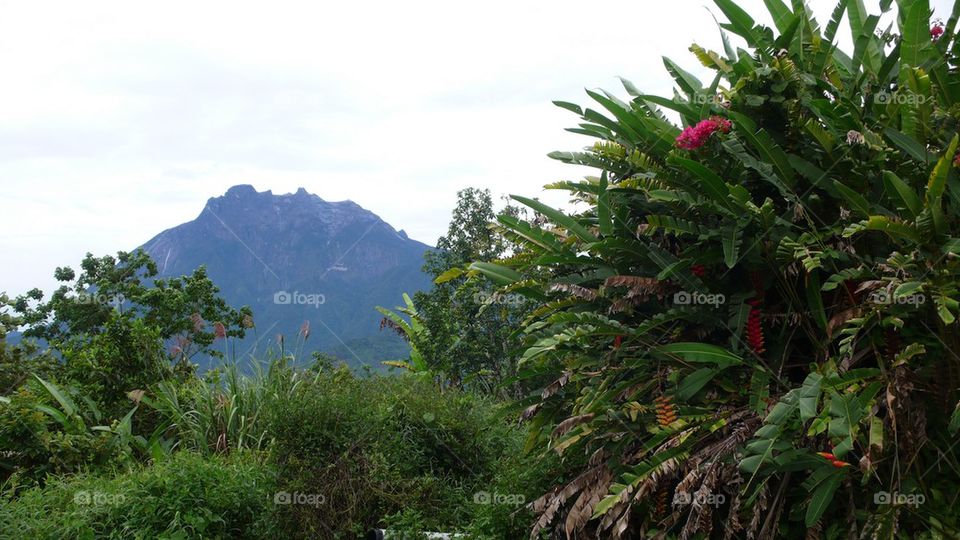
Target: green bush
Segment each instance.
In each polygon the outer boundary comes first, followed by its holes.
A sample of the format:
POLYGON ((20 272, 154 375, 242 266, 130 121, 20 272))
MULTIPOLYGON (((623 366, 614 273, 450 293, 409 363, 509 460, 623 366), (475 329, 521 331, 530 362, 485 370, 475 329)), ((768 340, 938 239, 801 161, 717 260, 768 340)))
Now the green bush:
POLYGON ((509 449, 515 451, 518 433, 504 422, 493 404, 473 395, 451 390, 442 391, 428 381, 410 376, 355 378, 347 370, 323 375, 315 383, 302 386, 293 398, 278 403, 269 431, 274 440, 271 455, 278 474, 278 490, 322 497, 323 503, 315 505, 292 504, 280 507, 279 523, 286 533, 297 537, 352 538, 365 529, 385 523, 384 518, 392 515, 408 528, 413 515, 423 530, 448 530, 466 528, 476 509, 473 497, 479 492, 491 492, 500 457, 509 449))
POLYGON ((111 478, 85 474, 50 481, 45 487, 26 490, 15 499, 0 499, 0 539, 116 538, 261 538, 270 536, 274 492, 272 476, 256 454, 238 453, 228 457, 205 458, 191 453, 181 452, 162 462, 111 478))
MULTIPOLYGON (((60 406, 36 379, 31 379, 0 404, 0 485, 4 490, 13 491, 39 483, 48 474, 57 475, 102 468, 110 465, 121 458, 122 449, 117 447, 109 433, 93 431, 89 429, 99 422, 100 416, 91 403, 83 403, 83 408, 74 408, 70 414, 60 413, 63 421, 59 422, 45 410, 59 413, 60 406)), ((62 395, 70 399, 69 390, 63 389, 62 395)))

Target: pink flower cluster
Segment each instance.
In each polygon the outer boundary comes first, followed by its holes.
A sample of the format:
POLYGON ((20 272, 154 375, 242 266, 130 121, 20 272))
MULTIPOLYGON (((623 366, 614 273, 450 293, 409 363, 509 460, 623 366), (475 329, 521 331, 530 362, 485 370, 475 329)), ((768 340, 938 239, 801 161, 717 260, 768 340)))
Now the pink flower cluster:
POLYGON ((931 39, 936 40, 941 37, 945 30, 943 24, 937 22, 931 27, 930 31, 931 39))
POLYGON ((727 119, 716 116, 712 117, 701 121, 694 126, 687 127, 683 131, 676 139, 676 146, 685 150, 693 150, 703 146, 712 134, 717 131, 728 134, 733 124, 727 119))

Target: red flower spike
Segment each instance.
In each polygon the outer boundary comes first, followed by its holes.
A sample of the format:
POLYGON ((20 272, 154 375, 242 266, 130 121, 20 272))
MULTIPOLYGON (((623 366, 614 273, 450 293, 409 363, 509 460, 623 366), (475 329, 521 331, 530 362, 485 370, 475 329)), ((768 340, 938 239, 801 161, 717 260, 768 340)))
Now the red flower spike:
POLYGON ((619 335, 615 337, 614 342, 614 347, 615 349, 619 349, 621 345, 623 336, 619 335))
POLYGON ((696 277, 701 278, 706 274, 706 268, 702 265, 696 264, 691 266, 691 271, 696 277))
POLYGON ((755 354, 759 355, 765 352, 765 347, 761 316, 761 312, 759 308, 760 302, 755 299, 748 302, 751 306, 746 325, 746 336, 748 344, 751 349, 755 354))
POLYGON ((831 453, 825 452, 819 452, 816 454, 832 462, 836 460, 835 456, 831 453))
POLYGON ((832 465, 837 468, 841 468, 850 466, 850 464, 846 462, 837 460, 833 460, 835 461, 832 461, 832 465))

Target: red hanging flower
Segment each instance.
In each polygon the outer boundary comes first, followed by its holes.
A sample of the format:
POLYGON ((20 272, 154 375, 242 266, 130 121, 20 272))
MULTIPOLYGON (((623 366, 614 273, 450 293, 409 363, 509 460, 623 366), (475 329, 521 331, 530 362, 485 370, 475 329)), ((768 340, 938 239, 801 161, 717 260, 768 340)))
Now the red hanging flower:
POLYGON ((701 278, 706 274, 706 268, 702 265, 696 264, 691 266, 691 271, 696 277, 701 278))
POLYGON ((732 124, 729 120, 718 116, 714 116, 701 121, 695 125, 687 127, 683 131, 675 140, 677 147, 686 150, 694 150, 703 146, 712 134, 718 131, 723 133, 727 133, 731 130, 732 124))
POLYGON ((623 336, 619 335, 615 337, 614 342, 614 349, 619 349, 622 343, 623 336))
POLYGON ((761 311, 759 308, 760 302, 757 298, 748 302, 751 306, 746 325, 746 335, 748 344, 752 351, 758 355, 765 352, 765 348, 761 317, 761 311))
POLYGON ((935 22, 933 26, 930 29, 930 34, 932 39, 935 40, 939 39, 944 33, 945 29, 941 22, 935 22))

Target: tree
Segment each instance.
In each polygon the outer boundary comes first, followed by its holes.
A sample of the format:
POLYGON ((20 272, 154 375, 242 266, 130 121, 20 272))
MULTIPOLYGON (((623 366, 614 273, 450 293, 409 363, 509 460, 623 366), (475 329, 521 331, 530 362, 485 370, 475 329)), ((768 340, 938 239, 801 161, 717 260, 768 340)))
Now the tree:
POLYGON ((126 393, 172 375, 166 355, 177 360, 175 367, 182 377, 192 373, 194 367, 188 360, 198 353, 222 358, 224 354, 212 346, 216 340, 232 336, 243 337, 253 318, 249 308, 233 309, 217 294, 218 290, 201 267, 189 276, 174 278, 157 278, 157 266, 144 251, 139 251, 95 258, 89 253, 82 262, 79 276, 69 267, 56 268, 55 277, 63 283, 46 302, 41 291, 35 289, 17 298, 13 304, 19 323, 25 326, 24 337, 42 339, 63 357, 62 378, 71 380, 91 395, 98 397, 105 410, 113 413, 112 407, 126 407, 126 393))
POLYGON ((157 330, 159 338, 174 346, 177 358, 188 359, 199 352, 222 358, 222 353, 210 347, 214 341, 226 337, 242 337, 253 322, 250 308, 233 309, 218 294, 219 290, 207 276, 205 268, 201 266, 190 275, 177 278, 157 278, 157 266, 144 251, 138 250, 132 253, 119 252, 116 258, 108 255, 97 259, 88 253, 81 264, 82 272, 78 277, 70 267, 57 268, 54 275, 57 280, 66 283, 57 289, 46 303, 42 301, 43 292, 35 289, 16 299, 15 308, 27 327, 24 336, 44 339, 56 346, 71 342, 78 346, 110 328, 108 322, 118 316, 130 320, 138 318, 157 330), (30 300, 38 301, 39 305, 31 306, 30 300))
MULTIPOLYGON (((472 261, 490 261, 510 254, 517 244, 508 240, 488 224, 496 217, 490 191, 469 188, 460 191, 447 234, 437 241, 437 250, 426 253, 424 271, 434 277, 435 287, 427 292, 418 292, 414 297, 419 322, 423 328, 417 351, 427 366, 442 371, 456 386, 466 381, 490 392, 511 374, 519 342, 513 333, 524 314, 526 301, 518 295, 498 295, 489 284, 467 278, 460 268, 472 261)), ((509 206, 503 211, 509 215, 517 215, 518 207, 509 206)))

